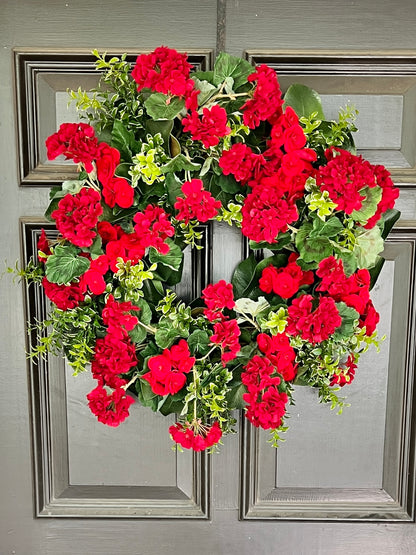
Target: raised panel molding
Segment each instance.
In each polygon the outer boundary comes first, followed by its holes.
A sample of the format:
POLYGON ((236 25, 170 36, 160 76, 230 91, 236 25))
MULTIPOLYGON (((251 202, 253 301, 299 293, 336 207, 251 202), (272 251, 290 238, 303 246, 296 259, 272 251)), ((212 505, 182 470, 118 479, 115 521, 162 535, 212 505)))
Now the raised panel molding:
POLYGON ((340 105, 345 106, 344 100, 348 98, 359 111, 357 122, 359 132, 355 137, 363 142, 363 146, 358 145, 360 153, 372 163, 386 165, 396 183, 411 183, 416 181, 416 135, 414 131, 416 123, 416 52, 378 52, 374 53, 309 51, 261 51, 247 50, 246 57, 252 64, 267 64, 277 72, 283 92, 292 83, 299 82, 316 89, 322 97, 325 110, 336 111, 340 105), (341 105, 335 104, 341 98, 341 105))
POLYGON ((385 259, 394 261, 393 297, 386 399, 386 412, 381 487, 338 488, 280 487, 276 476, 276 467, 279 456, 266 441, 265 434, 252 426, 243 417, 242 432, 240 520, 311 520, 382 521, 415 521, 415 446, 416 426, 415 415, 416 409, 414 383, 415 375, 415 277, 416 227, 394 228, 386 244, 385 259))
MULTIPOLYGON (((28 368, 29 392, 32 428, 34 484, 34 510, 37 517, 110 518, 131 518, 208 519, 210 515, 210 458, 206 453, 176 452, 174 462, 176 466, 176 485, 121 485, 71 484, 71 476, 68 435, 68 416, 65 374, 66 370, 63 357, 48 357, 44 359, 29 359, 28 368)), ((46 230, 48 237, 53 238, 58 234, 53 225, 40 219, 21 219, 22 257, 26 264, 37 252, 37 244, 42 228, 46 230)), ((208 256, 210 235, 208 226, 202 226, 204 247, 202 251, 194 249, 190 254, 189 268, 197 274, 193 293, 199 294, 209 278, 208 256)), ((42 288, 33 285, 25 292, 26 318, 29 326, 47 316, 48 304, 42 288)), ((32 330, 27 338, 27 352, 37 342, 36 332, 32 330)), ((170 442, 168 432, 166 427, 166 441, 170 442)), ((149 454, 149 465, 151 465, 151 454, 149 454)))
MULTIPOLYGON (((100 74, 94 67, 95 58, 89 50, 23 49, 14 49, 15 88, 16 94, 15 102, 18 139, 19 167, 20 185, 32 187, 60 185, 62 181, 76 177, 76 165, 50 162, 46 158, 46 150, 44 144, 47 137, 55 132, 57 127, 57 94, 66 92, 68 88, 77 90, 79 86, 88 90, 98 84, 100 74)), ((188 58, 197 70, 207 70, 212 67, 213 50, 187 50, 188 58)), ((117 50, 111 49, 99 49, 101 53, 105 51, 110 55, 120 56, 124 52, 128 53, 127 60, 133 64, 138 54, 151 52, 146 50, 137 51, 130 49, 117 50)))

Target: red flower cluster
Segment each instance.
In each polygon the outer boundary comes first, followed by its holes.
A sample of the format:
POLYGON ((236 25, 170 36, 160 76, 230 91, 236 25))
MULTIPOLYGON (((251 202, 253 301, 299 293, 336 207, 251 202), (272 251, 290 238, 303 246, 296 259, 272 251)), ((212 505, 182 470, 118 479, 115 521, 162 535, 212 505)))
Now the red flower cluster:
POLYGON ((329 338, 342 323, 342 320, 335 303, 334 299, 330 297, 320 297, 317 307, 313 311, 313 302, 314 298, 310 295, 305 294, 293 300, 291 305, 288 308, 288 317, 286 333, 290 335, 300 335, 303 339, 312 343, 319 343, 329 338))
POLYGON ((105 290, 107 285, 104 279, 104 275, 105 275, 109 268, 109 263, 107 255, 101 255, 98 257, 90 261, 90 268, 81 276, 81 280, 88 288, 94 295, 98 295, 103 294, 105 290))
POLYGON ((167 254, 169 251, 169 245, 165 241, 168 237, 172 237, 175 231, 168 218, 168 214, 161 208, 157 206, 153 206, 149 204, 146 208, 144 212, 140 212, 136 213, 133 219, 135 223, 134 229, 137 237, 143 249, 149 247, 153 247, 162 254, 167 254))
POLYGON ((126 179, 114 176, 117 167, 120 161, 120 152, 116 149, 104 142, 99 144, 99 151, 96 162, 97 172, 97 177, 103 186, 102 193, 105 203, 113 209, 116 204, 122 208, 128 208, 132 206, 134 199, 134 190, 126 179))
POLYGON ((287 299, 295 295, 302 285, 311 284, 314 282, 314 276, 312 271, 308 271, 304 272, 296 262, 298 255, 293 252, 289 257, 287 267, 277 268, 271 265, 267 267, 262 271, 262 275, 259 281, 259 286, 261 290, 267 293, 273 292, 283 298, 287 299))
POLYGON ((217 421, 211 426, 204 426, 197 422, 195 426, 186 422, 184 427, 180 422, 170 426, 169 431, 173 440, 174 441, 187 449, 192 449, 197 452, 202 451, 216 444, 220 441, 222 435, 222 431, 217 421))
MULTIPOLYGON (((270 243, 275 242, 278 233, 287 231, 288 225, 298 220, 298 213, 296 202, 304 193, 305 180, 313 173, 312 162, 317 159, 315 151, 304 147, 306 143, 306 138, 300 125, 296 113, 288 106, 285 112, 275 120, 267 150, 264 154, 265 163, 258 174, 252 176, 248 183, 252 188, 252 192, 246 197, 242 210, 242 233, 256 242, 266 241, 270 243)), ((228 171, 234 172, 231 168, 226 166, 228 171)))
POLYGON ((341 372, 332 376, 330 384, 331 386, 338 385, 341 387, 352 382, 355 376, 355 371, 357 367, 355 363, 355 358, 353 353, 351 353, 348 358, 343 367, 341 372))
POLYGON ((293 380, 296 375, 296 366, 294 363, 296 357, 296 353, 290 344, 288 336, 285 334, 279 334, 271 336, 261 332, 257 337, 258 346, 260 350, 268 359, 273 364, 277 371, 283 378, 287 382, 293 380))
POLYGON ((359 323, 361 327, 366 326, 366 334, 371 336, 374 331, 379 320, 379 315, 375 310, 369 294, 370 284, 370 275, 367 269, 360 269, 349 277, 345 276, 342 260, 337 260, 332 256, 321 261, 315 274, 322 279, 320 285, 315 290, 327 292, 337 302, 343 301, 347 306, 354 308, 359 313, 360 317, 359 323))
POLYGON ((232 284, 228 283, 224 280, 221 280, 215 284, 209 284, 202 292, 202 297, 208 309, 204 309, 204 314, 210 322, 219 319, 224 320, 226 319, 222 311, 226 308, 233 309, 235 305, 233 294, 233 288, 232 284))
POLYGON ((116 225, 114 226, 107 222, 100 222, 98 225, 98 231, 105 246, 106 254, 110 267, 113 272, 118 272, 117 264, 120 257, 123 261, 129 260, 134 264, 141 260, 145 253, 145 249, 140 238, 135 232, 131 233, 124 232, 121 227, 116 225))
POLYGON ((124 302, 119 302, 114 299, 113 295, 109 295, 105 306, 102 312, 102 319, 107 328, 108 333, 120 339, 124 338, 128 336, 128 332, 134 329, 138 322, 138 318, 130 313, 132 311, 138 311, 139 307, 133 305, 130 301, 124 302))
POLYGON ((180 54, 175 50, 162 46, 155 49, 153 53, 139 55, 132 71, 132 76, 138 85, 137 90, 140 91, 144 88, 148 88, 154 91, 181 97, 190 98, 194 90, 194 81, 189 77, 191 66, 187 60, 187 54, 180 54))
POLYGON ((275 71, 266 65, 256 67, 255 72, 248 76, 248 82, 258 81, 253 94, 253 98, 246 101, 241 109, 243 113, 243 123, 252 129, 257 127, 261 122, 266 120, 272 123, 281 115, 283 102, 282 95, 275 71))
POLYGON ((243 394, 243 399, 248 405, 246 408, 246 417, 254 426, 266 429, 274 429, 279 427, 282 423, 282 419, 286 411, 285 405, 288 401, 288 397, 286 393, 279 391, 277 386, 280 384, 280 377, 275 374, 276 368, 268 358, 257 355, 255 355, 244 368, 244 372, 241 375, 242 383, 246 386, 248 393, 243 394))
POLYGON ((134 399, 127 396, 125 390, 120 387, 116 388, 110 395, 101 385, 99 385, 87 395, 88 405, 93 414, 97 416, 98 421, 110 426, 116 427, 130 415, 128 410, 131 404, 134 403, 134 399))
POLYGON ((185 196, 184 198, 178 197, 173 207, 180 212, 176 217, 177 220, 183 220, 187 225, 191 219, 196 219, 200 222, 206 222, 216 216, 221 205, 221 201, 216 201, 209 191, 204 190, 203 183, 201 179, 193 179, 184 183, 182 187, 182 191, 185 196))
POLYGON ((98 217, 102 214, 103 210, 100 202, 101 198, 100 193, 90 188, 84 187, 75 195, 68 194, 59 201, 57 210, 53 211, 51 215, 54 220, 58 229, 63 236, 76 246, 83 247, 87 247, 91 246, 96 235, 95 227, 98 221, 98 217))
POLYGON ((373 166, 367 161, 360 156, 356 156, 345 150, 337 148, 331 148, 324 151, 328 161, 327 165, 320 167, 316 175, 316 182, 322 191, 328 191, 330 199, 336 204, 338 209, 350 214, 355 210, 359 210, 365 197, 361 190, 367 187, 375 187, 377 184, 373 166))
POLYGON ((73 282, 69 285, 60 285, 49 282, 46 276, 42 280, 42 285, 44 289, 46 296, 56 305, 58 309, 65 311, 76 307, 85 299, 86 286, 81 282, 73 282))
POLYGON ((364 227, 368 229, 373 227, 380 219, 382 214, 388 210, 394 208, 395 201, 399 195, 399 189, 395 187, 389 173, 384 166, 378 165, 373 166, 374 173, 377 183, 382 189, 382 196, 377 208, 375 215, 370 218, 364 227))
POLYGON ((93 127, 84 123, 62 123, 58 131, 46 139, 47 155, 49 160, 55 159, 60 155, 64 155, 67 160, 71 159, 76 163, 82 163, 87 173, 93 172, 94 168, 92 162, 96 159, 99 151, 98 140, 95 136, 95 132, 93 127))
POLYGON ((254 179, 259 175, 266 163, 265 158, 260 154, 255 154, 250 147, 242 143, 236 143, 228 150, 223 150, 223 151, 219 160, 219 165, 221 168, 224 175, 232 174, 238 182, 239 182, 243 185, 254 179))
POLYGON ((97 339, 94 352, 94 357, 91 364, 92 373, 94 378, 97 379, 100 385, 106 385, 112 388, 117 388, 126 383, 124 379, 120 378, 119 375, 127 373, 137 364, 137 360, 135 352, 135 347, 129 336, 125 335, 121 339, 117 333, 116 335, 108 333, 104 338, 97 339))
POLYGON ((186 382, 186 375, 192 368, 195 363, 195 356, 191 358, 188 343, 182 338, 177 345, 173 345, 170 349, 165 349, 162 354, 152 357, 148 361, 148 366, 150 371, 142 376, 142 379, 146 380, 150 385, 153 392, 158 395, 164 396, 168 394, 173 395, 183 388, 186 382))
POLYGON ((211 109, 203 108, 203 114, 201 119, 196 111, 193 111, 185 117, 183 118, 182 123, 184 127, 184 131, 190 133, 193 140, 200 140, 203 144, 205 148, 216 146, 219 142, 219 138, 227 135, 232 131, 227 125, 227 114, 224 108, 214 104, 211 109))
POLYGON ((213 344, 221 345, 221 360, 224 367, 228 361, 235 359, 240 349, 239 337, 241 333, 236 320, 223 320, 225 321, 218 322, 214 324, 214 333, 210 338, 210 340, 213 344))

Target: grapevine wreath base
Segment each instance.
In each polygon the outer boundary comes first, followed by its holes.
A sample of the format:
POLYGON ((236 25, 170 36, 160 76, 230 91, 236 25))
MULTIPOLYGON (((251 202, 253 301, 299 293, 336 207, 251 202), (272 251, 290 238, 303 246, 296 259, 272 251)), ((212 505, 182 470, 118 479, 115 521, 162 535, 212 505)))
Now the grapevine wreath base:
POLYGON ((84 120, 80 123, 65 123, 45 141, 49 160, 62 156, 78 165, 79 178, 52 189, 45 218, 56 223, 59 238, 50 241, 43 230, 38 245, 38 257, 20 271, 28 283, 40 283, 52 304, 48 319, 38 324, 39 340, 31 355, 63 352, 76 375, 89 367, 98 385, 86 396, 92 413, 104 424, 116 427, 128 417, 133 391, 141 404, 165 415, 177 413, 177 423, 168 429, 175 444, 198 451, 213 447, 236 425, 232 410, 241 408, 252 425, 270 430, 275 446, 286 427, 285 416, 294 399, 295 384, 316 388, 319 400, 341 410, 345 399, 338 397, 339 389, 353 380, 360 355, 372 344, 376 345, 378 316, 369 294, 381 270, 383 243, 399 214, 393 207, 399 193, 384 166, 372 165, 354 152, 354 109, 341 109, 338 121, 326 121, 318 93, 302 85, 292 85, 283 98, 275 72, 265 65, 254 68, 247 61, 221 53, 212 71, 192 71, 186 55, 162 46, 151 53, 139 55, 133 69, 124 56, 108 60, 94 51, 102 77, 97 90, 69 92, 84 120), (224 280, 206 286, 199 297, 188 305, 175 294, 175 285, 181 282, 184 248, 201 249, 200 223, 221 221, 237 227, 249 243, 250 255, 235 268, 230 284, 224 280))

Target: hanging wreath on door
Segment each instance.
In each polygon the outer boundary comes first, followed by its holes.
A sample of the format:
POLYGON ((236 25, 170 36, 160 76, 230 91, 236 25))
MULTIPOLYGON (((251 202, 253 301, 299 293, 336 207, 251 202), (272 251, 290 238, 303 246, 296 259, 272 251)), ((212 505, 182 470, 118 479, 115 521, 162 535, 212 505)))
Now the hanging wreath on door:
POLYGON ((326 121, 318 94, 304 85, 292 85, 283 97, 274 70, 264 65, 255 68, 246 61, 223 53, 217 57, 213 71, 193 71, 186 55, 162 46, 151 53, 139 55, 133 69, 124 56, 109 59, 95 51, 97 69, 103 73, 97 90, 69 92, 85 122, 64 124, 46 142, 49 160, 62 155, 79 166, 79 178, 52 189, 45 217, 56 224, 59 236, 52 242, 42 230, 37 255, 21 273, 27 281, 40 283, 52 306, 48 319, 38 325, 40 336, 31 356, 62 350, 76 374, 90 367, 97 385, 87 396, 89 407, 101 423, 116 427, 128 416, 134 393, 141 404, 165 415, 177 413, 177 423, 168 429, 176 444, 197 451, 213 448, 236 425, 232 410, 242 408, 252 425, 270 430, 276 446, 284 430, 288 405, 293 404, 296 384, 316 388, 319 400, 341 410, 345 404, 339 389, 353 381, 359 357, 370 345, 378 346, 376 328, 379 318, 369 295, 384 262, 380 254, 385 240, 399 214, 393 207, 398 193, 385 167, 371 164, 356 153, 353 139, 355 111, 348 107, 340 111, 338 121, 326 121), (206 285, 198 298, 187 304, 173 290, 182 279, 184 249, 201 249, 201 223, 218 220, 238 228, 249 243, 250 255, 235 268, 230 284, 224 280, 206 285))

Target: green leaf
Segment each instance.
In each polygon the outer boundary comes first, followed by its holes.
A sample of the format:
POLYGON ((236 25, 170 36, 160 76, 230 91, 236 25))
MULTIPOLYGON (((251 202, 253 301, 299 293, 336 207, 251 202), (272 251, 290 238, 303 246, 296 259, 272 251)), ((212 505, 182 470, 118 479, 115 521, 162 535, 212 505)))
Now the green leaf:
POLYGON ((267 249, 272 251, 276 250, 280 250, 291 242, 291 232, 286 232, 284 233, 279 233, 276 239, 276 243, 269 243, 264 241, 262 242, 257 242, 250 240, 249 244, 250 248, 254 250, 261 249, 267 249))
POLYGON ((196 171, 201 168, 201 164, 194 163, 187 159, 184 155, 180 153, 160 168, 162 173, 166 173, 184 171, 196 171))
POLYGON ((388 209, 382 216, 381 220, 383 228, 381 234, 383 239, 385 240, 389 234, 392 228, 401 215, 401 212, 395 209, 388 209))
POLYGON ((125 160, 130 161, 132 157, 132 152, 136 151, 136 143, 135 138, 133 132, 128 130, 120 121, 116 120, 114 123, 111 136, 111 145, 115 148, 120 151, 121 158, 125 160))
POLYGON ((317 119, 325 119, 323 111, 320 97, 316 91, 302 84, 293 84, 288 89, 284 97, 284 105, 292 107, 300 119, 303 116, 309 118, 313 112, 317 112, 317 119))
POLYGON ((244 409, 246 405, 245 401, 243 399, 243 395, 248 392, 246 388, 245 388, 244 384, 236 382, 225 395, 228 407, 232 409, 244 409))
POLYGON ((332 255, 333 249, 327 237, 311 237, 313 225, 308 222, 303 224, 296 235, 296 247, 299 251, 300 257, 305 263, 309 263, 314 262, 316 266, 322 260, 332 255))
POLYGON ((162 93, 152 93, 144 103, 144 105, 149 116, 154 120, 173 120, 181 111, 185 105, 185 101, 177 97, 169 97, 162 93))
POLYGON ((216 183, 224 192, 234 194, 242 191, 241 185, 235 180, 234 176, 230 175, 226 176, 222 174, 217 178, 215 180, 216 183))
POLYGON ((380 201, 382 194, 382 187, 366 187, 359 191, 361 195, 365 195, 365 198, 362 202, 362 206, 359 210, 355 210, 351 213, 351 217, 355 220, 365 224, 377 211, 377 206, 380 201))
POLYGON ((175 242, 167 238, 165 242, 169 245, 169 252, 166 254, 162 254, 158 252, 155 248, 151 247, 149 250, 149 259, 151 263, 162 264, 173 270, 177 270, 180 268, 183 256, 183 254, 179 246, 175 242))
POLYGON ((208 333, 202 330, 196 330, 191 333, 187 340, 191 352, 194 356, 197 352, 201 355, 205 355, 209 350, 209 345, 210 341, 208 333))
POLYGON ((384 247, 384 242, 382 237, 380 228, 376 226, 368 230, 363 229, 362 233, 356 236, 356 241, 353 252, 357 259, 359 269, 360 268, 372 268, 376 263, 379 253, 383 251, 384 247))
POLYGON ((234 271, 231 282, 233 286, 234 296, 236 298, 242 297, 245 290, 251 281, 257 264, 253 253, 248 258, 239 263, 234 271))
POLYGON ((158 346, 162 349, 170 347, 178 337, 187 337, 187 333, 183 332, 177 328, 173 327, 172 323, 167 320, 162 320, 155 334, 155 341, 158 346))
POLYGON ((91 246, 88 248, 83 249, 83 251, 88 252, 90 253, 92 258, 94 259, 98 257, 104 253, 103 249, 102 248, 102 241, 101 236, 97 234, 91 246))
POLYGON ((167 192, 169 204, 173 207, 176 202, 178 197, 183 197, 182 188, 183 182, 173 173, 168 173, 166 176, 164 184, 165 184, 165 188, 167 192))
POLYGON ((61 285, 72 282, 76 278, 85 273, 90 268, 90 261, 83 257, 79 256, 76 247, 72 246, 61 246, 57 245, 54 250, 54 254, 48 257, 46 264, 46 276, 49 281, 61 285))
POLYGON ((152 312, 149 305, 146 300, 145 301, 142 297, 135 302, 135 305, 140 309, 139 311, 135 311, 133 312, 139 319, 142 322, 146 325, 150 325, 152 317, 152 312))
POLYGON ((85 183, 85 180, 67 180, 62 183, 62 190, 63 196, 69 193, 70 194, 74 195, 78 193, 83 187, 85 183))
POLYGON ((44 217, 50 222, 54 222, 54 220, 51 215, 54 211, 58 209, 58 206, 59 202, 63 197, 63 195, 56 194, 56 195, 50 202, 44 214, 44 217))
POLYGON ((376 283, 380 273, 384 265, 385 261, 384 257, 378 256, 373 267, 369 270, 370 278, 370 290, 373 288, 376 283))
POLYGON ((215 94, 219 89, 206 80, 201 80, 193 76, 193 79, 195 83, 195 88, 200 91, 198 95, 198 105, 200 106, 205 103, 206 103, 209 98, 215 94))
POLYGON ((340 253, 340 257, 342 260, 345 273, 348 276, 350 276, 357 270, 358 266, 358 262, 353 252, 349 251, 347 252, 342 252, 340 253))
POLYGON ((342 319, 342 325, 336 329, 333 335, 333 340, 341 340, 345 338, 349 338, 353 335, 356 321, 359 319, 359 313, 353 308, 347 306, 344 302, 340 302, 335 304, 342 319))
POLYGON ((139 324, 138 323, 134 329, 129 331, 128 334, 134 344, 138 345, 142 343, 145 339, 147 335, 147 331, 139 324))
POLYGON ((167 120, 157 120, 147 119, 145 126, 147 132, 154 136, 159 133, 163 137, 164 145, 166 152, 169 152, 169 145, 170 135, 172 131, 173 127, 173 121, 167 120))
POLYGON ((180 399, 176 399, 177 395, 167 395, 163 404, 159 406, 158 410, 162 415, 166 416, 170 414, 180 414, 184 406, 183 397, 180 399))
POLYGON ((205 80, 212 84, 214 76, 214 72, 212 70, 210 71, 197 71, 191 74, 191 76, 193 79, 195 78, 199 80, 205 80))
POLYGON ((310 238, 323 237, 328 237, 326 238, 334 237, 340 233, 344 228, 344 227, 340 220, 335 216, 334 216, 325 221, 324 221, 319 218, 314 218, 313 223, 313 227, 310 233, 310 238))
POLYGON ((150 384, 146 380, 140 379, 136 383, 137 396, 138 396, 140 402, 143 406, 150 407, 154 411, 156 411, 161 396, 156 395, 152 390, 150 384))
POLYGON ((232 77, 234 81, 234 90, 236 90, 247 82, 247 77, 254 72, 253 66, 247 61, 237 57, 232 56, 224 52, 220 53, 215 62, 213 80, 214 85, 219 85, 224 82, 227 77, 232 77))

